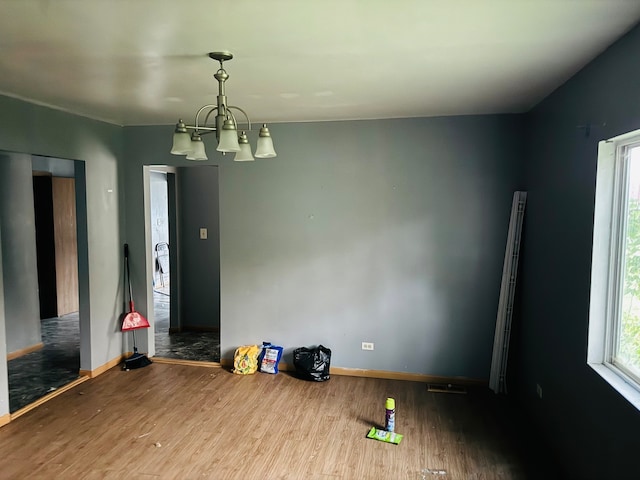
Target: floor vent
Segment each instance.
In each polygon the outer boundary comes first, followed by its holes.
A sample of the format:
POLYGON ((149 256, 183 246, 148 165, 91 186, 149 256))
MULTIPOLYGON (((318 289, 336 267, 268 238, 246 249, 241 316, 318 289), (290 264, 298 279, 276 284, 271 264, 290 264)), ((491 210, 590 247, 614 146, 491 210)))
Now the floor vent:
POLYGON ((446 384, 428 384, 427 387, 429 392, 444 393, 451 393, 466 394, 467 392, 466 387, 460 385, 446 384))

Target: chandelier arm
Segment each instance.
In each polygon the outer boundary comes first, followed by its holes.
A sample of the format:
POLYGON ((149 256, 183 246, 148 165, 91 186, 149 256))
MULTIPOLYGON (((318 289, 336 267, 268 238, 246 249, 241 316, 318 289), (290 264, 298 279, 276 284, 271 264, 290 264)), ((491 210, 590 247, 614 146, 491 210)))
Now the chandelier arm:
POLYGON ((214 127, 199 127, 198 133, 201 137, 208 134, 213 133, 217 133, 217 129, 214 127))
POLYGON ((186 130, 187 129, 194 130, 197 132, 201 132, 203 134, 214 132, 217 130, 216 127, 196 126, 189 125, 185 125, 186 130))
POLYGON ((211 110, 207 115, 205 121, 205 126, 206 124, 206 120, 207 120, 210 113, 218 108, 219 107, 215 104, 209 104, 201 107, 196 114, 195 119, 195 129, 198 130, 198 128, 205 128, 203 127, 199 127, 199 117, 202 112, 203 111, 208 108, 211 108, 211 110))
MULTIPOLYGON (((206 126, 210 116, 214 111, 219 110, 219 107, 217 106, 213 106, 213 108, 207 112, 207 114, 205 117, 204 121, 204 125, 206 126)), ((215 129, 213 130, 217 129, 217 126, 212 128, 215 129)))
MULTIPOLYGON (((242 108, 235 106, 227 106, 227 110, 234 109, 239 111, 245 116, 247 125, 248 125, 247 131, 251 131, 251 122, 248 115, 242 108)), ((235 116, 234 118, 234 123, 235 121, 235 116)), ((236 124, 237 126, 237 121, 236 124)))
POLYGON ((237 130, 238 124, 238 123, 235 116, 231 110, 227 107, 227 115, 230 116, 237 130))

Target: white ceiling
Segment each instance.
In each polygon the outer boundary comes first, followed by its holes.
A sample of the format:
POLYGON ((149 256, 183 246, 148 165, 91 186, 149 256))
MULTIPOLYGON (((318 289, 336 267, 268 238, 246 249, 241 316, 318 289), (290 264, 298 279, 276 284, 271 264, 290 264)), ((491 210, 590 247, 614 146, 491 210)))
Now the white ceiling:
POLYGON ((120 125, 174 124, 180 116, 190 123, 198 107, 215 101, 218 86, 213 76, 219 65, 207 56, 210 51, 229 50, 235 58, 226 64, 228 102, 246 110, 253 122, 313 121, 520 112, 528 110, 640 21, 640 0, 172 0, 0 0, 0 93, 120 125))

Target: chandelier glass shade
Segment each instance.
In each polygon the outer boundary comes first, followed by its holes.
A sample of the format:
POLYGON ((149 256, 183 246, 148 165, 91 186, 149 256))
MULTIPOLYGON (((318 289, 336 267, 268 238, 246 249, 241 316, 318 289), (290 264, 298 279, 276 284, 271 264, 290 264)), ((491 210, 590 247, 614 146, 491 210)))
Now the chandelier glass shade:
POLYGON ((246 112, 239 107, 228 105, 225 90, 225 82, 229 77, 223 66, 223 62, 233 59, 233 55, 228 52, 210 52, 209 57, 220 62, 220 67, 214 76, 218 82, 218 90, 217 103, 203 106, 196 112, 194 125, 186 125, 181 118, 176 125, 173 136, 172 155, 186 155, 186 159, 195 161, 208 160, 202 136, 215 132, 218 144, 216 150, 224 153, 235 153, 234 161, 253 161, 254 157, 263 158, 269 158, 277 156, 267 124, 263 124, 259 131, 255 155, 252 151, 247 134, 251 129, 251 122, 246 112), (238 131, 239 123, 233 111, 241 114, 245 121, 241 125, 246 125, 246 129, 238 131), (214 115, 211 122, 208 120, 214 115))

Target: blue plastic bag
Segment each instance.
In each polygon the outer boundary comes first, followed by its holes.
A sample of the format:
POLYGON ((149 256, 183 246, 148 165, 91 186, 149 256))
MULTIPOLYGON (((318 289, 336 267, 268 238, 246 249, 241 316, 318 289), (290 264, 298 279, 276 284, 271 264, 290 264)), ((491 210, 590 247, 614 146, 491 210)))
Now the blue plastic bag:
POLYGON ((266 373, 277 374, 278 372, 278 365, 282 355, 283 347, 274 345, 269 342, 263 342, 262 349, 258 358, 258 367, 260 372, 266 373))

